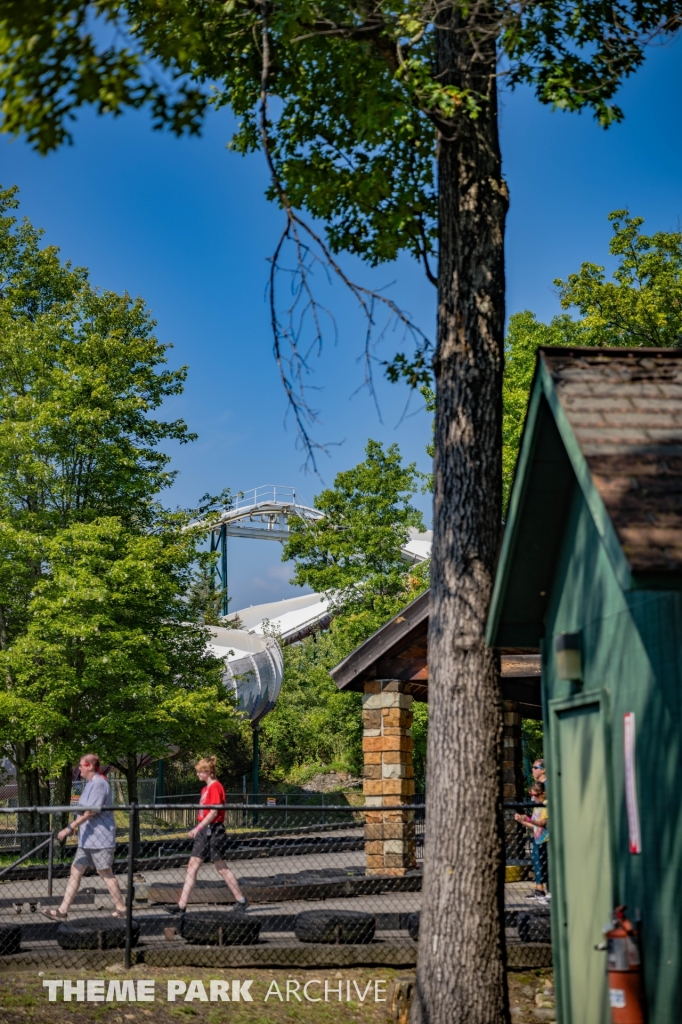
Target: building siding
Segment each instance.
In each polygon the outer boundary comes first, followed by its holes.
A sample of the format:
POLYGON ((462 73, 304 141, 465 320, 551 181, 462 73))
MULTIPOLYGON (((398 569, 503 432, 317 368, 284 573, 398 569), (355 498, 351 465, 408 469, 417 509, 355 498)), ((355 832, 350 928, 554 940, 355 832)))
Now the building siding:
MULTIPOLYGON (((680 944, 682 913, 682 670, 681 658, 682 600, 679 592, 623 591, 580 489, 576 489, 548 602, 543 649, 543 687, 551 821, 553 736, 547 708, 549 699, 580 700, 589 692, 604 693, 611 780, 603 780, 607 787, 613 854, 614 899, 628 905, 631 917, 641 913, 645 976, 651 1024, 667 1024, 682 1020, 682 950, 680 944), (641 855, 630 855, 624 794, 623 713, 635 711, 637 738, 636 774, 643 847, 641 855), (554 637, 561 632, 582 633, 583 686, 557 679, 554 637)), ((559 930, 559 911, 553 907, 555 936, 559 930)), ((566 1018, 565 1012, 561 1024, 584 1024, 566 1018)), ((557 896, 561 897, 561 879, 556 877, 557 896)), ((561 959, 561 941, 554 948, 561 959)), ((600 956, 590 950, 585 955, 600 956)))

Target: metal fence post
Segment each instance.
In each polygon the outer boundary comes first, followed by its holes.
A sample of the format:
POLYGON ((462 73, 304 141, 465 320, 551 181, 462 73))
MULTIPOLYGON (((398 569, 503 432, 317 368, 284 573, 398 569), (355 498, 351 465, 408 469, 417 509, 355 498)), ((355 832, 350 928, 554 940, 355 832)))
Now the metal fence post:
POLYGON ((50 834, 48 849, 48 865, 47 888, 47 894, 50 898, 53 893, 53 865, 54 843, 54 833, 50 834))
POLYGON ((125 966, 126 971, 131 968, 132 937, 133 933, 132 921, 134 890, 134 864, 135 858, 134 841, 137 803, 131 802, 129 810, 129 834, 127 876, 126 911, 125 966))
MULTIPOLYGON (((259 724, 253 725, 253 778, 252 782, 253 790, 253 802, 256 806, 259 801, 259 724)), ((254 809, 252 817, 253 826, 258 825, 258 811, 254 809)))

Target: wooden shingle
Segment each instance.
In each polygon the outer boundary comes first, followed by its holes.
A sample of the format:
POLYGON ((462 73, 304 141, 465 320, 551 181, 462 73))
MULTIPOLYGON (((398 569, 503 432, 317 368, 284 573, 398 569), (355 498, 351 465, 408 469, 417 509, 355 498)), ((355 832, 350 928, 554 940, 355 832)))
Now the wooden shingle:
POLYGON ((552 378, 558 398, 587 463, 596 488, 611 519, 633 573, 656 573, 679 572, 682 567, 682 350, 573 349, 544 348, 540 356, 552 378))

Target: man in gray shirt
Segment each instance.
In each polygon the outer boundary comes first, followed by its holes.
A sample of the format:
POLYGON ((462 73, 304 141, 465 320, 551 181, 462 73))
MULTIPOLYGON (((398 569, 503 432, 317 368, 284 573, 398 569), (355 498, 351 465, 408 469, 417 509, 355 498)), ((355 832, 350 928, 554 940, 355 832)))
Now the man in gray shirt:
POLYGON ((44 909, 42 913, 55 920, 66 920, 70 906, 79 888, 82 877, 88 866, 94 868, 105 883, 115 904, 115 910, 112 917, 125 918, 125 907, 118 882, 112 870, 116 841, 116 832, 112 804, 111 790, 105 777, 99 773, 100 762, 96 754, 86 754, 81 757, 79 766, 81 776, 86 782, 78 802, 80 806, 100 809, 85 811, 57 835, 62 842, 79 827, 78 847, 62 902, 58 909, 44 909))

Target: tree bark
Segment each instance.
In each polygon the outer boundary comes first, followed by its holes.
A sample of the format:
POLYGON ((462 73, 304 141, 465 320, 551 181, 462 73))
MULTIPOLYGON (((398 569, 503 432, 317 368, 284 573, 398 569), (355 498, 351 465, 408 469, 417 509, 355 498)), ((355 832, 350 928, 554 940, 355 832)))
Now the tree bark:
POLYGON ((501 751, 502 719, 498 661, 483 639, 501 529, 501 397, 504 315, 504 224, 509 199, 501 170, 497 114, 495 32, 479 22, 475 49, 455 8, 445 9, 436 30, 437 80, 485 96, 478 119, 461 114, 452 128, 442 126, 438 152, 440 237, 438 341, 435 365, 436 388, 434 533, 429 634, 429 716, 424 885, 416 990, 411 1013, 412 1024, 500 1024, 509 1020, 505 970, 501 751))
MULTIPOLYGON (((138 762, 136 753, 130 753, 127 757, 124 772, 127 781, 128 803, 139 803, 138 790, 138 762)), ((134 856, 138 856, 140 848, 140 835, 139 814, 136 814, 135 819, 134 834, 128 838, 133 844, 134 856)))
MULTIPOLYGON (((18 802, 18 807, 34 807, 40 804, 40 794, 37 768, 27 766, 31 763, 34 751, 32 745, 26 741, 15 744, 14 751, 14 760, 16 771, 18 802)), ((27 811, 18 813, 18 833, 31 833, 41 831, 41 817, 37 812, 27 811)), ((39 843, 39 839, 23 835, 19 841, 21 857, 27 854, 39 843)))
MULTIPOLYGON (((56 806, 69 806, 70 804, 73 781, 73 769, 71 765, 65 765, 56 780, 55 789, 55 798, 54 802, 56 806)), ((51 825, 53 832, 57 833, 68 824, 70 817, 69 813, 64 813, 53 816, 51 825)))

